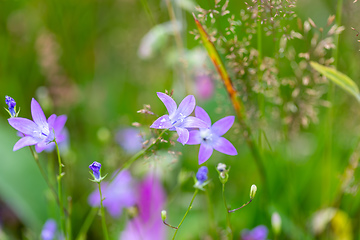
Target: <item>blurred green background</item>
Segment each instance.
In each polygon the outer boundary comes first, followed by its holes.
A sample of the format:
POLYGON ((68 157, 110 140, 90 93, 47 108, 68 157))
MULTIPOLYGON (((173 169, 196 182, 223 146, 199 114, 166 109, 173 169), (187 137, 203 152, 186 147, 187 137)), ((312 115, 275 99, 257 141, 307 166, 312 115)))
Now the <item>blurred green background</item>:
MULTIPOLYGON (((214 79, 216 88, 211 98, 201 100, 197 92, 194 71, 191 61, 198 61, 190 56, 185 68, 177 63, 179 56, 172 31, 161 34, 156 38, 153 56, 147 59, 139 58, 139 47, 144 36, 157 25, 170 21, 166 1, 103 0, 21 1, 0 0, 0 96, 9 95, 15 99, 23 117, 30 118, 30 98, 36 98, 44 110, 46 116, 66 114, 70 140, 69 151, 63 155, 66 173, 64 180, 66 196, 72 196, 73 212, 73 235, 76 236, 89 208, 86 197, 95 189, 89 180, 88 165, 94 161, 102 161, 107 172, 111 173, 130 157, 115 142, 116 130, 136 122, 142 123, 144 132, 157 117, 136 113, 145 104, 150 104, 152 112, 161 115, 165 113, 165 109, 155 93, 174 90, 174 99, 178 103, 187 95, 183 77, 188 78, 188 93, 195 94, 198 104, 208 112, 213 122, 227 115, 235 115, 220 81, 208 60, 202 64, 214 79)), ((319 107, 318 122, 311 122, 307 128, 300 128, 295 135, 279 139, 271 132, 271 124, 267 125, 269 142, 272 149, 263 146, 262 152, 266 174, 266 184, 262 183, 255 164, 237 124, 225 135, 235 146, 239 154, 233 157, 215 152, 207 163, 212 181, 209 186, 219 237, 224 234, 226 223, 225 212, 221 196, 221 185, 214 167, 221 161, 231 167, 229 181, 226 186, 227 203, 233 208, 238 207, 247 201, 251 184, 257 184, 258 191, 254 201, 247 207, 231 215, 235 239, 240 239, 240 230, 263 224, 269 228, 269 239, 276 238, 271 228, 271 215, 278 211, 282 220, 282 229, 278 239, 360 239, 360 196, 358 192, 360 173, 356 165, 351 173, 346 171, 351 158, 359 159, 359 106, 355 99, 336 87, 332 103, 333 119, 328 126, 328 107, 319 107), (317 235, 313 232, 312 218, 317 211, 331 207, 344 214, 330 221, 324 231, 317 235), (350 180, 350 191, 343 191, 341 187, 348 172, 350 180), (330 147, 325 143, 330 136, 332 140, 330 147)), ((44 223, 50 217, 57 217, 56 205, 48 204, 50 195, 27 148, 12 153, 12 148, 18 138, 15 131, 7 124, 7 111, 0 111, 0 232, 9 239, 37 239, 44 223)), ((165 154, 169 149, 182 152, 172 164, 170 155, 159 159, 167 162, 163 170, 163 182, 169 197, 168 207, 169 222, 178 222, 186 210, 193 191, 191 178, 179 186, 178 177, 180 171, 196 172, 198 167, 197 160, 198 146, 182 146, 178 142, 174 147, 164 144, 159 147, 165 154)), ((357 82, 359 77, 359 39, 351 28, 360 29, 358 18, 359 4, 352 1, 343 1, 342 24, 346 28, 340 36, 338 68, 357 82)), ((203 239, 211 233, 206 194, 200 194, 195 201, 194 206, 178 234, 178 239, 203 239)), ((213 8, 214 1, 197 1, 172 1, 176 16, 182 25, 181 36, 186 54, 197 47, 201 50, 203 46, 189 32, 196 28, 191 14, 184 5, 191 9, 198 4, 204 8, 213 8)), ((318 26, 325 26, 329 15, 336 14, 337 1, 320 0, 316 1, 303 0, 297 2, 296 13, 303 22, 310 17, 318 26)), ((89 231, 88 239, 101 239, 100 221, 96 218, 89 231)), ((241 1, 230 1, 228 10, 236 16, 247 6, 241 1)), ((123 227, 126 216, 119 220, 109 221, 115 239, 123 227)), ((39 158, 44 167, 56 165, 55 155, 42 153, 39 158)), ((264 57, 272 54, 271 37, 263 36, 264 57)), ((225 20, 219 20, 217 26, 220 30, 225 26, 225 20)), ((307 49, 304 45, 295 41, 292 46, 307 49)), ((131 169, 135 177, 139 177, 135 164, 131 169)), ((253 131, 256 140, 259 132, 254 123, 253 131)), ((236 32, 240 40, 247 32, 236 32)), ((265 119, 272 123, 272 115, 267 115, 265 119)), ((291 27, 298 23, 295 18, 291 27)), ((139 158, 140 166, 145 160, 139 158)))

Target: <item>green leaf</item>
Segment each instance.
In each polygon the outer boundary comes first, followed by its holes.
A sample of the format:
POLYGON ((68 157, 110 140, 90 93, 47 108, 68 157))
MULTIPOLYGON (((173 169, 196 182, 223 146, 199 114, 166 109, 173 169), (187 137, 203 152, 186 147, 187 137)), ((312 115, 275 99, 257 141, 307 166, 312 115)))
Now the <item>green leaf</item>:
POLYGON ((346 75, 340 72, 335 69, 321 65, 321 64, 311 61, 310 64, 314 69, 342 88, 346 91, 351 94, 359 101, 360 101, 360 94, 359 89, 355 82, 350 78, 346 75))

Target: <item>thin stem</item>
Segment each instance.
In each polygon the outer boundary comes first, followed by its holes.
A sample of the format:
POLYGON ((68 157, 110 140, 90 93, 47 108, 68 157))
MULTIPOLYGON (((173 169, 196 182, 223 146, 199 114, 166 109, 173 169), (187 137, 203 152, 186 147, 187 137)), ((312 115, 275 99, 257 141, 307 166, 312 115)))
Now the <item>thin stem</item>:
POLYGON ((109 239, 108 234, 105 218, 105 211, 103 205, 103 201, 101 189, 101 185, 99 181, 98 185, 99 187, 100 198, 101 210, 102 226, 105 239, 106 240, 108 240, 109 239))
POLYGON ((141 0, 141 2, 147 15, 150 20, 152 24, 152 25, 156 25, 156 23, 153 16, 149 6, 147 0, 141 0))
POLYGON ((231 213, 236 211, 246 206, 253 201, 252 200, 251 198, 247 203, 244 204, 240 207, 232 210, 228 210, 228 213, 231 213))
POLYGON ((177 228, 172 239, 173 240, 174 240, 179 229, 186 217, 188 213, 192 207, 193 202, 199 190, 197 189, 196 189, 193 196, 189 206, 184 216, 181 221, 177 227, 177 228))
POLYGON ((55 139, 54 143, 55 142, 57 153, 59 169, 59 174, 57 178, 58 184, 58 193, 60 208, 60 214, 61 222, 60 220, 61 225, 61 229, 64 234, 66 239, 67 239, 67 235, 65 231, 65 219, 64 212, 62 211, 64 207, 63 206, 62 193, 62 189, 61 180, 63 176, 62 170, 63 164, 62 165, 60 154, 58 145, 55 139))
POLYGON ((165 221, 163 221, 164 224, 169 227, 174 229, 178 229, 178 227, 175 227, 169 224, 165 221))
POLYGON ((123 170, 128 169, 132 164, 132 163, 146 153, 146 151, 147 151, 159 141, 163 135, 168 129, 164 129, 154 141, 144 149, 140 151, 134 155, 126 162, 124 164, 115 174, 111 179, 110 182, 114 180, 119 173, 123 170))
POLYGON ((41 165, 39 161, 38 156, 31 147, 30 145, 29 148, 36 163, 45 181, 53 194, 58 205, 60 206, 59 199, 55 190, 55 189, 52 184, 51 184, 49 179, 41 165))
POLYGON ((226 200, 225 195, 225 183, 222 183, 222 195, 224 203, 225 208, 226 210, 227 226, 228 229, 227 230, 229 235, 229 239, 233 239, 233 235, 231 225, 229 212, 227 211, 229 211, 226 200))

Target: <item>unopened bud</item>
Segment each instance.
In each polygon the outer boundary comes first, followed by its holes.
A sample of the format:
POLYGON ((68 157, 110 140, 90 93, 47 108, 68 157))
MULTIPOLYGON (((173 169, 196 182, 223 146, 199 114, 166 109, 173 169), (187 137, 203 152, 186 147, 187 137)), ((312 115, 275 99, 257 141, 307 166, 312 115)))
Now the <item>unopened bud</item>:
POLYGON ((253 184, 251 187, 250 194, 250 199, 253 199, 255 196, 257 190, 257 186, 253 184))
POLYGON ((275 212, 272 214, 271 221, 273 232, 276 234, 274 235, 278 235, 280 233, 281 229, 281 219, 280 215, 276 212, 275 212))
POLYGON ((162 210, 161 212, 161 216, 163 223, 165 221, 167 217, 167 213, 166 210, 162 210))
POLYGON ((220 172, 222 172, 226 171, 226 165, 222 163, 219 163, 217 166, 217 170, 220 172))

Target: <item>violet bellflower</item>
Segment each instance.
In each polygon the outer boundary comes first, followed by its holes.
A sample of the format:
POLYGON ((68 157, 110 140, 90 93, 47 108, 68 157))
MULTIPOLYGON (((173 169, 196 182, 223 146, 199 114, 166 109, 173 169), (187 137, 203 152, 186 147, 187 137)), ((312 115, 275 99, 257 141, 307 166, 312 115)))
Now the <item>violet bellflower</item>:
POLYGON ((8 110, 6 109, 9 113, 11 117, 12 118, 17 116, 16 109, 16 103, 14 99, 8 96, 5 96, 5 102, 8 106, 8 110))
POLYGON ((137 205, 139 214, 135 217, 127 222, 126 226, 124 230, 121 234, 119 239, 122 240, 163 240, 167 239, 166 236, 167 227, 163 224, 162 220, 159 216, 159 214, 165 205, 166 197, 165 192, 158 178, 152 175, 148 175, 138 186, 136 189, 137 191, 137 196, 136 205, 137 205))
POLYGON ((22 137, 14 146, 13 151, 16 151, 26 146, 35 145, 35 150, 39 153, 54 146, 53 141, 56 139, 58 143, 66 139, 62 137, 61 133, 67 118, 65 115, 60 116, 58 117, 53 113, 47 120, 41 107, 37 101, 33 98, 31 102, 31 112, 33 121, 28 119, 19 117, 15 117, 8 119, 9 124, 14 128, 19 131, 22 137), (59 139, 55 138, 59 137, 59 139))
POLYGON ((175 101, 169 96, 163 93, 159 92, 157 94, 160 99, 164 104, 169 114, 164 115, 158 118, 149 128, 162 129, 168 129, 171 131, 177 131, 181 143, 184 145, 186 144, 189 138, 189 133, 188 128, 206 128, 207 124, 203 121, 198 118, 192 116, 188 116, 193 112, 196 104, 195 102, 195 98, 193 95, 189 95, 184 98, 178 108, 175 101))
POLYGON ((195 110, 195 116, 203 121, 207 124, 206 128, 201 128, 198 130, 194 130, 190 131, 189 135, 189 139, 186 144, 192 145, 201 144, 198 157, 199 165, 203 164, 205 162, 209 159, 212 154, 214 149, 222 153, 229 155, 237 155, 237 151, 233 145, 226 139, 222 135, 226 133, 230 129, 234 122, 235 116, 228 116, 221 119, 211 125, 211 120, 209 116, 203 108, 197 106, 195 110))
POLYGON ((245 229, 241 232, 241 239, 244 240, 265 240, 267 239, 268 231, 267 227, 263 225, 259 225, 251 230, 245 229))
MULTIPOLYGON (((102 194, 104 199, 103 201, 103 205, 112 217, 116 218, 120 217, 123 209, 135 205, 136 200, 135 197, 135 192, 133 188, 133 184, 131 175, 128 171, 124 170, 119 173, 114 180, 110 183, 103 181, 101 183, 102 194)), ((100 207, 100 196, 98 188, 97 189, 91 193, 88 199, 88 203, 93 207, 100 207)))

